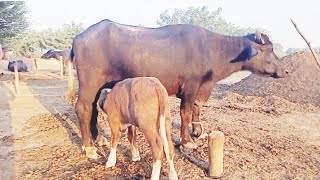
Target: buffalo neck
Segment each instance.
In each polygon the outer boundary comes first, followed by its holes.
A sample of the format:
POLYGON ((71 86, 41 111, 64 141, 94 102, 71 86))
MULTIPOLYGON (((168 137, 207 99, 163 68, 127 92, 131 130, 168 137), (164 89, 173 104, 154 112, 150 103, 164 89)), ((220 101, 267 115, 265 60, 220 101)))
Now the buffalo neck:
POLYGON ((245 37, 226 36, 216 35, 215 33, 214 39, 210 41, 213 42, 211 47, 213 48, 211 55, 211 59, 213 59, 213 68, 215 76, 214 79, 216 82, 223 79, 227 77, 233 73, 239 71, 241 71, 243 67, 243 61, 238 62, 234 63, 230 62, 234 59, 251 44, 250 43, 247 39, 243 38, 245 37))

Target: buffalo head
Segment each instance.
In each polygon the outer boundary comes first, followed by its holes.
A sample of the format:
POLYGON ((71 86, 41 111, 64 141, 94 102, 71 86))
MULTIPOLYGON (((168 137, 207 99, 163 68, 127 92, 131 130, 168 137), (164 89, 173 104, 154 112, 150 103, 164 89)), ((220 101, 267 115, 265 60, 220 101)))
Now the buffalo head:
POLYGON ((44 53, 41 57, 41 58, 46 59, 55 58, 55 56, 56 52, 52 50, 47 51, 45 54, 44 53))
POLYGON ((245 38, 249 39, 250 43, 240 55, 235 59, 230 62, 234 62, 243 61, 243 65, 242 69, 251 71, 252 72, 256 74, 265 75, 270 76, 276 78, 282 78, 286 76, 287 75, 287 71, 286 71, 280 67, 279 63, 279 59, 276 55, 273 50, 273 45, 269 38, 266 34, 261 33, 257 31, 256 34, 252 34, 245 36, 245 38))

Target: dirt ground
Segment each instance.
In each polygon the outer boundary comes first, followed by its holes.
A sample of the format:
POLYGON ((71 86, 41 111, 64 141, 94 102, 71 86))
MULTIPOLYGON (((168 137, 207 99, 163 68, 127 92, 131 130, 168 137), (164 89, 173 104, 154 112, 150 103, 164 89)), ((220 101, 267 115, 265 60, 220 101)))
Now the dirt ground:
MULTIPOLYGON (((319 102, 320 86, 312 83, 307 86, 302 85, 303 89, 294 84, 289 85, 294 79, 281 82, 281 93, 265 93, 266 88, 260 87, 267 83, 260 83, 253 81, 256 77, 251 75, 243 80, 234 84, 229 82, 217 84, 208 102, 201 110, 201 118, 207 133, 217 129, 225 134, 224 169, 225 173, 222 179, 320 179, 320 106, 319 102), (314 92, 309 99, 304 97, 305 93, 311 87, 314 92), (291 91, 286 88, 296 87, 297 91, 291 91)), ((118 160, 115 168, 105 168, 106 158, 102 157, 98 160, 89 160, 81 152, 81 142, 78 122, 72 105, 68 105, 63 98, 67 88, 67 80, 60 80, 57 72, 39 71, 41 72, 20 73, 20 96, 16 96, 12 73, 6 72, 0 79, 0 172, 0 179, 143 179, 149 179, 151 174, 152 155, 149 147, 143 135, 139 132, 138 137, 138 143, 141 156, 141 162, 131 162, 130 146, 124 133, 118 147, 118 160)), ((206 138, 195 142, 200 146, 197 150, 183 154, 176 148, 174 162, 180 179, 210 179, 205 172, 208 167, 208 147, 206 138)), ((170 98, 173 126, 173 133, 172 137, 176 142, 179 137, 180 122, 179 109, 179 99, 170 98)), ((105 122, 98 120, 103 135, 110 139, 110 132, 105 122)), ((168 179, 168 164, 164 161, 160 179, 168 179)), ((263 76, 259 81, 270 82, 280 82, 263 76)), ((311 77, 307 77, 300 83, 312 81, 311 77)), ((109 153, 108 147, 104 147, 105 154, 109 153)), ((294 59, 301 59, 297 55, 294 59)), ((301 65, 298 70, 305 67, 301 65)), ((272 88, 267 92, 273 92, 272 88)))

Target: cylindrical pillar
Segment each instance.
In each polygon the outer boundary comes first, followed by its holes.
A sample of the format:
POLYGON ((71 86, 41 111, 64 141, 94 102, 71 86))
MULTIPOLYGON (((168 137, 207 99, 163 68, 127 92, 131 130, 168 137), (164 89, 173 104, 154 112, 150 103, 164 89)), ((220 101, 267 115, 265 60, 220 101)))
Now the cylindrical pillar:
POLYGON ((210 133, 208 137, 209 153, 209 176, 213 177, 214 178, 218 178, 222 176, 224 171, 223 170, 223 166, 224 146, 224 138, 225 140, 224 134, 220 131, 214 131, 210 133))
POLYGON ((19 85, 20 85, 19 80, 18 68, 18 64, 17 60, 14 64, 14 70, 15 78, 15 82, 16 92, 18 96, 20 96, 20 92, 19 85))

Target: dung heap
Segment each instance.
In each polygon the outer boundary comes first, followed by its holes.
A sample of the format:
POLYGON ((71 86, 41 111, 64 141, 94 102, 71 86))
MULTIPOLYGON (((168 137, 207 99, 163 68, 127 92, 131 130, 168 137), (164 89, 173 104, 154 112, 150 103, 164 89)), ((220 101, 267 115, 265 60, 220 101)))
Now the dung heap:
POLYGON ((286 78, 276 79, 269 77, 264 77, 257 75, 252 74, 238 83, 231 86, 229 90, 236 93, 247 96, 272 96, 274 95, 288 100, 292 102, 303 104, 307 104, 309 103, 320 107, 320 68, 317 64, 312 55, 311 52, 305 51, 301 51, 289 55, 281 59, 281 66, 290 72, 286 78))

